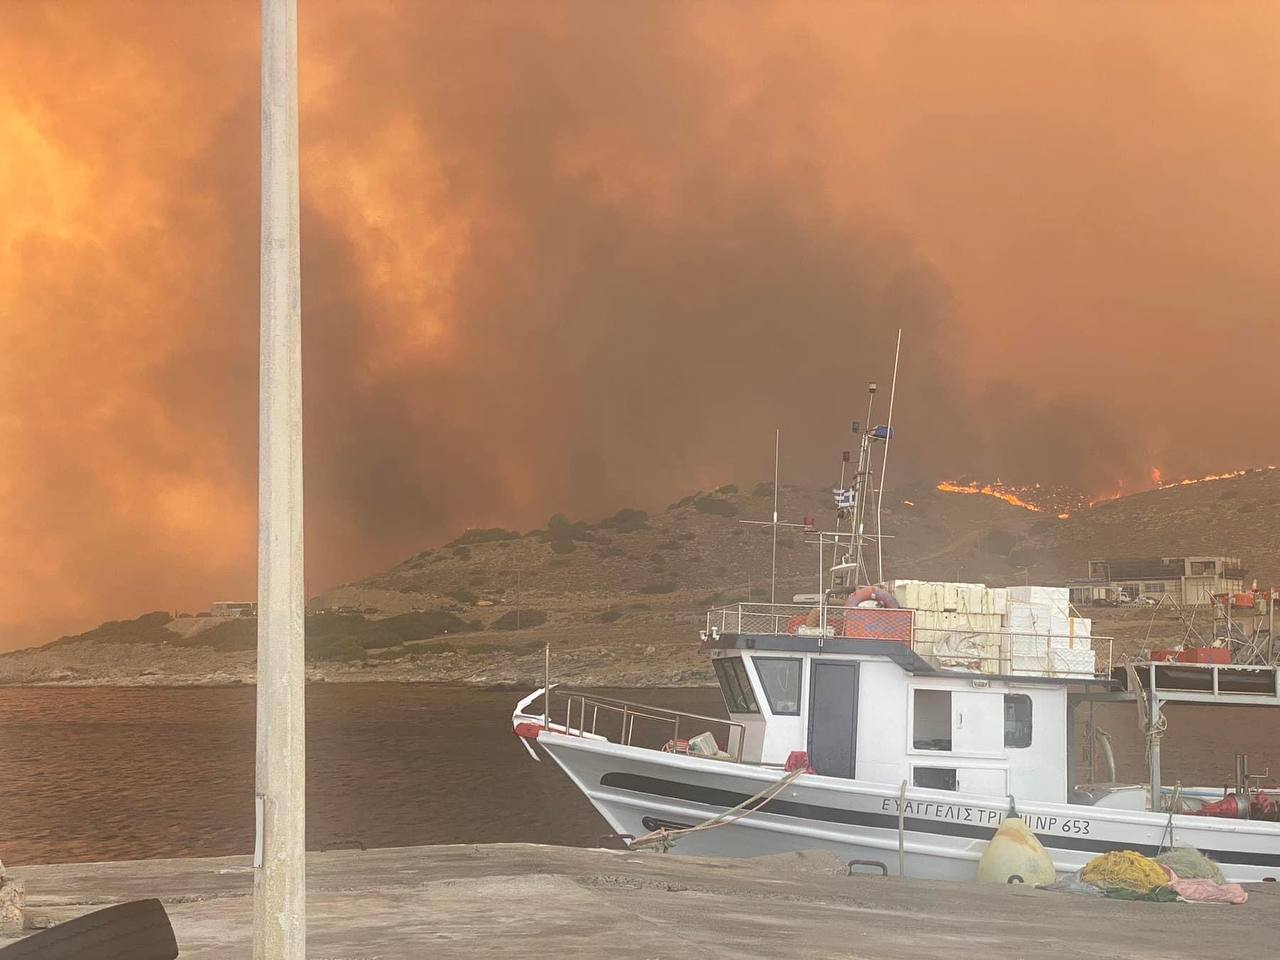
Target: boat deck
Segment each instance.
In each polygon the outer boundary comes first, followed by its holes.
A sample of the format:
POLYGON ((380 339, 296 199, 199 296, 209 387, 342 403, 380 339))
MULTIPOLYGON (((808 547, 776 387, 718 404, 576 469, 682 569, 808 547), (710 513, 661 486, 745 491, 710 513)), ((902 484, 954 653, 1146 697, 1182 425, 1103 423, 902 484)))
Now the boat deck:
POLYGON ((1137 687, 1124 667, 1115 668, 1112 676, 1113 690, 1093 692, 1077 699, 1097 702, 1114 701, 1133 701, 1140 695, 1146 697, 1153 689, 1159 701, 1166 703, 1193 703, 1223 706, 1280 706, 1280 667, 1272 665, 1193 663, 1161 661, 1142 661, 1133 664, 1137 687))

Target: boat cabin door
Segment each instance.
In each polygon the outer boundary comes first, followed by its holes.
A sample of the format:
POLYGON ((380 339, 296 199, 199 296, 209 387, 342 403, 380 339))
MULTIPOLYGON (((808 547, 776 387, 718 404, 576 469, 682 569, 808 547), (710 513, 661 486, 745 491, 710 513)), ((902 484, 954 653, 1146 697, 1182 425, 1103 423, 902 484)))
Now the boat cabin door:
POLYGON ((955 691, 951 695, 953 715, 952 720, 952 750, 959 754, 998 756, 1003 752, 1004 718, 1004 701, 1000 693, 955 691))
POLYGON ((855 775, 859 672, 858 661, 813 660, 810 664, 810 706, 808 748, 809 762, 817 774, 852 779, 855 775))
POLYGON ((954 755, 994 759, 985 763, 972 761, 957 769, 956 788, 961 792, 1000 797, 1008 792, 1007 762, 1002 759, 1004 738, 1004 698, 1000 693, 987 691, 954 691, 952 695, 952 750, 954 755))

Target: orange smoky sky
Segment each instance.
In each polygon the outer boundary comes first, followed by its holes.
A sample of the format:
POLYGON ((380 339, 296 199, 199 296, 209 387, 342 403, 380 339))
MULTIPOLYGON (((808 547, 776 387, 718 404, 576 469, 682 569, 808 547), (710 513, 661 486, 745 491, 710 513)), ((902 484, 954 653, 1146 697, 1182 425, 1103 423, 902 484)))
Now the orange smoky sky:
MULTIPOLYGON (((784 473, 819 484, 863 404, 865 379, 889 380, 895 330, 905 331, 897 410, 896 480, 968 474, 1066 483, 1094 492, 1149 485, 1153 466, 1167 479, 1280 460, 1272 419, 1280 258, 1280 12, 1270 3, 387 3, 300 2, 304 326, 309 590, 352 579, 475 525, 538 526, 554 511, 585 518, 629 505, 653 508, 695 488, 768 475, 774 426, 783 428, 784 473)), ((258 188, 258 4, 248 2, 4 2, 0 49, 0 596, 0 645, 46 640, 59 630, 156 608, 200 610, 212 600, 252 597, 255 585, 258 188)))

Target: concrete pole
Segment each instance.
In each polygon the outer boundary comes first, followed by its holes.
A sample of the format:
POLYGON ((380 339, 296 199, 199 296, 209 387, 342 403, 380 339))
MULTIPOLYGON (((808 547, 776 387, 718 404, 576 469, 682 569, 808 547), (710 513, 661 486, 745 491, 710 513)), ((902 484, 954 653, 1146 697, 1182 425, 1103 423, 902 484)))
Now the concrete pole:
POLYGON ((256 805, 258 832, 255 847, 254 919, 254 960, 305 960, 305 829, 304 600, 301 351, 298 161, 297 0, 262 0, 261 208, 258 649, 257 678, 256 805))

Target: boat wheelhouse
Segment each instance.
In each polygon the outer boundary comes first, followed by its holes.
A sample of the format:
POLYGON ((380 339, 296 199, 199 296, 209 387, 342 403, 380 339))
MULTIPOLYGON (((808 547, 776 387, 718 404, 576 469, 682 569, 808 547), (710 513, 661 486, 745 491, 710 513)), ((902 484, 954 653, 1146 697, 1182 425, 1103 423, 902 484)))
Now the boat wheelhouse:
POLYGON ((817 638, 785 635, 710 633, 704 643, 724 696, 730 719, 741 724, 743 762, 783 766, 792 754, 802 752, 815 773, 823 776, 876 781, 993 797, 1022 796, 1067 802, 1073 753, 1066 734, 1071 722, 1068 692, 1087 689, 1093 680, 961 673, 939 670, 914 651, 910 643, 862 638, 817 638))

